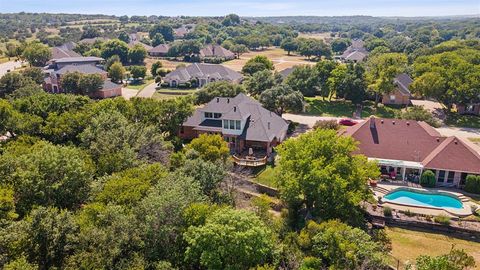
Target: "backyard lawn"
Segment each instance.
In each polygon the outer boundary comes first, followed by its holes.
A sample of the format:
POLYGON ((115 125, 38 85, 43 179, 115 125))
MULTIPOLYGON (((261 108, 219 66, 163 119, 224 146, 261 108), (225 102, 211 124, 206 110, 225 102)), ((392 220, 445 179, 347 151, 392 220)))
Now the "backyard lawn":
MULTIPOLYGON (((339 100, 335 100, 329 101, 324 99, 320 97, 316 97, 312 98, 305 98, 307 103, 307 107, 306 114, 310 115, 321 116, 344 117, 352 117, 355 110, 356 110, 356 106, 349 101, 339 100)), ((374 103, 370 101, 365 101, 362 112, 362 118, 371 116, 372 115, 385 118, 391 118, 395 117, 395 113, 400 111, 403 107, 384 106, 380 104, 375 110, 374 103)))
POLYGON ((154 82, 154 80, 152 79, 148 80, 143 80, 139 82, 129 84, 127 87, 128 88, 137 90, 141 90, 143 89, 150 84, 154 82))
POLYGON ((407 261, 414 262, 416 257, 420 255, 428 255, 435 256, 448 253, 454 244, 456 249, 463 249, 470 255, 474 257, 477 263, 477 269, 480 269, 480 243, 467 241, 450 237, 440 234, 427 233, 408 230, 397 228, 387 228, 387 233, 392 242, 392 265, 396 267, 396 259, 400 260, 400 265, 403 266, 407 261))
POLYGON ((275 182, 275 175, 273 167, 274 166, 268 165, 267 166, 262 168, 258 168, 259 171, 254 172, 256 176, 253 180, 254 181, 261 184, 272 187, 276 187, 277 186, 275 182))

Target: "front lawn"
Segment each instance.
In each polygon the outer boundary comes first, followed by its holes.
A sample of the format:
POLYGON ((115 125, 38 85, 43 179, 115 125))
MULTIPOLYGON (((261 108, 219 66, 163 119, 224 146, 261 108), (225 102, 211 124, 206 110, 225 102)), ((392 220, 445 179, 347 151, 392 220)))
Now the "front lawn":
POLYGON ((457 113, 448 113, 445 122, 446 125, 458 127, 473 128, 475 128, 480 129, 480 118, 479 116, 469 115, 461 115, 457 113))
POLYGON ((396 267, 397 263, 397 260, 400 260, 400 266, 403 267, 407 261, 414 262, 416 257, 420 255, 425 255, 436 256, 448 253, 454 244, 456 249, 463 249, 470 255, 474 257, 477 263, 480 263, 480 243, 463 240, 446 236, 442 234, 427 233, 397 228, 386 228, 386 232, 392 243, 391 264, 396 267))
MULTIPOLYGON (((339 100, 335 100, 329 101, 320 97, 313 97, 315 98, 306 97, 305 99, 307 106, 306 114, 311 115, 320 116, 343 117, 352 117, 356 109, 356 105, 353 104, 349 101, 339 100)), ((365 101, 363 105, 362 117, 368 117, 372 115, 384 118, 391 118, 395 117, 395 113, 400 111, 403 108, 399 106, 386 106, 381 104, 375 109, 374 102, 370 101, 365 101)))
POLYGON ((144 80, 133 83, 131 83, 126 87, 128 88, 138 90, 143 90, 145 87, 154 82, 154 80, 152 79, 148 80, 144 80))

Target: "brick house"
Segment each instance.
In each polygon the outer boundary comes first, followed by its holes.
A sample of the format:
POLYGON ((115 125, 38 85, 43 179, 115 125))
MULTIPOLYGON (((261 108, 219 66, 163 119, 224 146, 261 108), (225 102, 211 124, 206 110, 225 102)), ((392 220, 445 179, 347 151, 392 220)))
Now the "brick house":
POLYGON ((192 116, 187 119, 182 126, 179 135, 182 139, 192 139, 203 133, 214 134, 220 134, 229 144, 232 154, 239 156, 245 155, 246 152, 253 152, 260 155, 266 156, 270 156, 274 147, 286 139, 288 124, 285 120, 276 114, 263 108, 259 102, 242 93, 233 98, 217 97, 212 100, 203 107, 196 109, 192 116))
POLYGON ((93 98, 107 98, 121 96, 122 92, 122 85, 111 82, 107 77, 107 72, 105 71, 98 65, 104 59, 96 57, 67 57, 69 58, 54 59, 48 69, 44 70, 46 75, 44 79, 43 86, 44 90, 51 93, 62 93, 64 92, 61 86, 61 77, 68 73, 78 72, 82 74, 99 74, 104 81, 103 88, 89 95, 93 98))
POLYGON ((396 76, 394 80, 395 88, 391 93, 383 95, 382 98, 382 104, 402 105, 406 105, 410 104, 411 93, 409 89, 410 86, 413 81, 408 74, 403 73, 396 76))
POLYGON ((454 136, 444 137, 435 129, 424 122, 419 122, 410 120, 390 119, 381 119, 372 117, 365 121, 340 132, 341 135, 350 136, 359 142, 357 153, 365 155, 371 160, 377 161, 383 174, 397 179, 417 181, 424 170, 430 170, 434 172, 437 180, 437 186, 452 186, 459 187, 463 185, 468 174, 480 175, 480 155, 473 145, 454 136))

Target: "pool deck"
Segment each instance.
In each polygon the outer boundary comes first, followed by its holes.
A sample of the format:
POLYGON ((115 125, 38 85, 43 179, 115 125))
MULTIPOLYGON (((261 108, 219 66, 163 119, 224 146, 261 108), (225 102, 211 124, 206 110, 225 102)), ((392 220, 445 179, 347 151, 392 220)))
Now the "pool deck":
POLYGON ((437 208, 433 207, 415 206, 402 204, 398 204, 390 201, 381 203, 382 206, 387 206, 393 209, 404 212, 409 211, 416 214, 437 216, 443 214, 452 217, 463 217, 468 216, 472 214, 471 205, 478 205, 470 200, 469 198, 460 192, 453 191, 449 188, 428 188, 416 187, 408 186, 408 184, 390 183, 383 183, 379 182, 373 190, 376 199, 380 197, 381 199, 390 192, 400 188, 407 188, 421 191, 434 192, 439 192, 448 193, 457 197, 463 203, 463 208, 459 209, 447 208, 449 209, 437 208))

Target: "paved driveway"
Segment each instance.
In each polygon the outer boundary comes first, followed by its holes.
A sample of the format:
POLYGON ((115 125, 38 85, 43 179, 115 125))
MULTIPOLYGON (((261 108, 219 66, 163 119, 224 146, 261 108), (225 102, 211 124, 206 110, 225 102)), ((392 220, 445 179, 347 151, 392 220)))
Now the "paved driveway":
POLYGON ((8 71, 12 71, 16 69, 16 68, 20 68, 22 66, 22 62, 20 61, 11 61, 0 64, 0 77, 7 73, 8 71))
POLYGON ((138 91, 137 97, 148 98, 154 97, 153 96, 156 91, 157 84, 154 82, 147 86, 139 92, 138 91))

